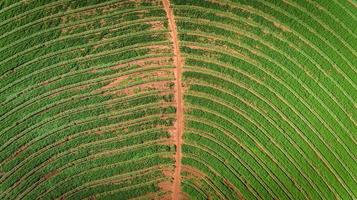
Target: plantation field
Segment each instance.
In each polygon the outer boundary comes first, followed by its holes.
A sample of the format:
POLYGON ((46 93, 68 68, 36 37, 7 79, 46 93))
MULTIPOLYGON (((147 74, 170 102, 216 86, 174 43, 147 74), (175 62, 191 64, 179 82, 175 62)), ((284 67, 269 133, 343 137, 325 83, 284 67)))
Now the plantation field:
POLYGON ((357 196, 357 1, 350 0, 107 0, 0 0, 0 199, 248 199, 269 199, 354 200, 357 196))

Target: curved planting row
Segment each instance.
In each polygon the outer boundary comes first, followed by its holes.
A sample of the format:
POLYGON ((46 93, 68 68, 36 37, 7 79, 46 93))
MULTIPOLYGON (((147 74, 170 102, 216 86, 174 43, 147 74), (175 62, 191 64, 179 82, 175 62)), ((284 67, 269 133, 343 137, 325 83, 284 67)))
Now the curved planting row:
POLYGON ((7 0, 0 2, 0 199, 267 199, 356 199, 357 195, 357 67, 357 7, 353 1, 331 0, 267 0, 263 1, 231 0, 103 0, 83 1, 61 0, 7 0))
POLYGON ((357 112, 356 108, 357 86, 357 34, 353 24, 356 12, 349 3, 337 1, 259 1, 186 1, 172 0, 181 46, 181 52, 185 60, 185 64, 183 76, 185 85, 185 127, 182 164, 196 171, 181 171, 183 177, 182 188, 189 198, 207 199, 355 199, 357 194, 357 163, 356 154, 357 112))
POLYGON ((173 81, 172 48, 168 36, 167 18, 160 1, 65 1, 8 1, 0 3, 0 78, 0 199, 47 199, 62 198, 69 199, 96 198, 113 199, 142 198, 148 196, 160 198, 171 194, 170 188, 162 186, 172 181, 172 177, 166 175, 172 172, 174 147, 171 137, 171 132, 175 115, 175 108, 173 100, 173 81))

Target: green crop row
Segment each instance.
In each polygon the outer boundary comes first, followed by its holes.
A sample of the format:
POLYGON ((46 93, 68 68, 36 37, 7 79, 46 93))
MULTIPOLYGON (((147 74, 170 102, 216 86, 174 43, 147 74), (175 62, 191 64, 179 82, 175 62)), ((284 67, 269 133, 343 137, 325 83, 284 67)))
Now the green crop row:
MULTIPOLYGON (((355 182, 354 135, 357 127, 355 122, 356 115, 353 97, 356 93, 354 58, 355 46, 353 31, 345 15, 339 12, 339 17, 333 18, 330 14, 335 11, 326 11, 314 6, 321 3, 292 1, 278 2, 273 1, 257 2, 239 0, 235 1, 187 1, 173 0, 181 44, 181 51, 185 58, 184 81, 188 89, 185 96, 187 111, 185 139, 187 144, 193 144, 198 148, 211 149, 214 154, 203 156, 208 159, 219 156, 227 161, 223 167, 231 167, 250 183, 243 183, 251 187, 264 199, 276 198, 283 199, 316 199, 353 198, 355 182), (232 142, 235 137, 239 144, 232 142), (346 19, 341 24, 340 19, 346 19), (231 152, 238 152, 236 156, 231 152), (336 26, 331 24, 340 23, 336 26)), ((194 179, 190 179, 186 188, 192 197, 198 193, 194 179)), ((184 151, 184 160, 192 157, 192 153, 184 151)), ((190 165, 202 171, 204 166, 190 165)), ((227 170, 222 167, 216 171, 222 173, 227 170)), ((233 182, 234 187, 240 188, 238 182, 233 182)), ((211 196, 206 190, 202 190, 206 196, 211 196)), ((343 3, 330 2, 335 5, 343 3)), ((218 188, 224 188, 215 183, 218 188)), ((322 5, 328 7, 327 2, 322 5)))
POLYGON ((81 198, 122 199, 142 197, 150 193, 164 195, 168 191, 161 191, 158 183, 172 180, 160 171, 175 164, 172 158, 175 148, 170 142, 171 135, 169 131, 174 123, 175 110, 172 82, 174 78, 170 61, 172 54, 168 35, 166 14, 158 1, 98 1, 65 1, 1 1, 0 6, 0 74, 0 139, 0 199, 68 198, 73 199, 81 198), (123 81, 112 87, 104 87, 117 82, 122 77, 123 81), (142 66, 151 60, 156 61, 148 66, 142 66), (154 76, 162 73, 166 76, 154 76))
MULTIPOLYGON (((313 152, 309 146, 310 145, 307 145, 306 141, 302 140, 298 137, 295 137, 298 135, 292 135, 289 137, 294 136, 294 141, 301 140, 301 142, 297 143, 306 151, 310 153, 306 154, 309 156, 314 156, 312 157, 311 157, 311 161, 315 163, 315 167, 320 168, 324 168, 324 166, 320 163, 316 162, 317 160, 313 158, 315 157, 313 152)), ((225 110, 223 108, 221 105, 211 104, 207 102, 204 102, 200 101, 194 104, 202 105, 211 105, 210 106, 210 110, 211 109, 217 110, 214 108, 220 108, 217 111, 221 112, 225 110)), ((322 146, 317 143, 320 140, 317 138, 316 137, 314 145, 318 145, 317 147, 323 150, 325 148, 322 144, 322 146)), ((237 118, 236 114, 232 113, 228 115, 229 118, 233 118, 237 119, 237 118)), ((214 78, 212 77, 208 78, 206 77, 202 79, 214 81, 214 78)), ((332 156, 333 161, 334 159, 335 158, 331 155, 333 154, 322 154, 329 157, 332 156)), ((335 162, 337 163, 334 163, 335 167, 341 166, 339 162, 335 162)), ((286 126, 282 128, 284 129, 292 129, 285 125, 286 126)), ((346 180, 348 180, 348 174, 345 175, 346 180)), ((308 136, 311 138, 310 140, 312 139, 312 135, 308 136)), ((294 118, 295 120, 299 120, 298 118, 294 118)), ((320 153, 324 153, 324 151, 320 151, 320 153)), ((246 122, 246 124, 249 124, 249 122, 246 122)), ((280 123, 282 127, 281 120, 280 122, 280 123)), ((340 172, 341 174, 344 172, 340 172)), ((331 178, 330 176, 327 178, 331 178)), ((285 112, 288 111, 287 109, 285 112)), ((293 128, 292 133, 294 130, 293 128)), ((221 83, 223 82, 221 81, 220 81, 221 83)), ((250 129, 253 130, 255 129, 250 129)))
MULTIPOLYGON (((140 169, 147 168, 157 165, 166 164, 173 161, 170 159, 164 159, 159 156, 149 152, 150 151, 146 151, 147 154, 145 156, 148 158, 144 159, 132 159, 132 156, 135 155, 134 152, 128 154, 129 158, 135 162, 124 163, 116 166, 105 168, 99 168, 94 171, 82 175, 78 177, 71 178, 66 182, 65 187, 59 187, 62 189, 57 189, 52 191, 51 193, 47 193, 43 198, 50 197, 59 197, 63 193, 81 185, 87 182, 101 178, 110 177, 116 175, 120 173, 125 173, 133 171, 140 169), (148 153, 152 156, 147 157, 148 153)), ((28 194, 29 199, 34 196, 38 196, 53 186, 57 186, 55 184, 62 181, 66 178, 71 177, 75 174, 84 170, 88 169, 88 167, 86 169, 76 166, 64 171, 59 175, 54 177, 46 182, 47 183, 41 185, 35 190, 28 194)), ((90 166, 91 166, 91 160, 90 162, 80 166, 90 166)), ((158 152, 158 150, 154 148, 154 152, 158 152)), ((99 166, 103 166, 103 162, 101 162, 99 166)), ((114 159, 109 162, 113 163, 114 159)), ((145 182, 145 179, 140 181, 145 182)), ((140 151, 146 153, 142 150, 140 151)))

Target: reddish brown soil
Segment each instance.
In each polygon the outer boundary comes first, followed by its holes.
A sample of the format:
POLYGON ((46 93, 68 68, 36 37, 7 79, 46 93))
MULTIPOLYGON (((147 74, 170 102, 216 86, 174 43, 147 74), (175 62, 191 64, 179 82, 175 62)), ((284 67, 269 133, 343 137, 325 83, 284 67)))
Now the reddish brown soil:
POLYGON ((175 100, 177 109, 176 114, 175 131, 173 137, 176 147, 175 161, 175 165, 174 178, 172 186, 173 188, 172 199, 176 200, 180 199, 181 189, 180 187, 181 183, 181 163, 182 155, 181 150, 182 140, 182 136, 184 128, 183 111, 182 80, 181 78, 183 65, 184 63, 180 53, 178 36, 177 29, 172 8, 171 9, 169 0, 163 0, 162 2, 168 19, 168 23, 171 37, 173 44, 173 48, 174 54, 173 59, 175 68, 174 72, 175 76, 175 100))
POLYGON ((233 184, 228 181, 229 180, 224 179, 224 181, 223 179, 224 183, 234 191, 235 191, 237 196, 239 200, 244 200, 244 198, 240 191, 236 189, 236 188, 233 184))
MULTIPOLYGON (((118 86, 124 82, 130 82, 134 81, 134 78, 139 78, 143 80, 150 79, 153 77, 161 78, 164 77, 172 76, 172 71, 168 69, 164 69, 160 70, 156 70, 150 71, 144 73, 136 72, 129 74, 120 76, 114 79, 109 83, 100 89, 101 91, 109 89, 118 86)), ((171 57, 156 57, 154 58, 146 58, 127 62, 123 63, 110 67, 110 69, 114 70, 125 67, 130 66, 136 66, 139 68, 143 69, 145 68, 169 65, 172 63, 170 63, 171 57)), ((164 91, 167 87, 167 81, 158 81, 156 82, 150 82, 142 84, 129 87, 122 90, 108 91, 110 92, 103 93, 103 95, 109 95, 114 94, 119 95, 123 94, 128 95, 144 90, 151 90, 164 91)), ((151 46, 151 49, 159 51, 168 47, 164 46, 151 46)))
POLYGON ((172 187, 172 183, 168 181, 164 181, 164 182, 159 183, 159 187, 163 190, 166 191, 170 191, 172 187))
POLYGON ((194 168, 189 166, 182 166, 182 171, 184 171, 190 173, 192 177, 188 177, 191 178, 200 179, 204 177, 205 175, 201 172, 194 168))
POLYGON ((118 86, 118 84, 119 86, 121 82, 127 78, 129 77, 127 76, 123 76, 116 78, 114 81, 103 87, 102 88, 102 89, 106 89, 118 86))
MULTIPOLYGON (((147 67, 161 65, 168 65, 169 63, 168 58, 162 57, 149 57, 151 58, 146 58, 138 60, 128 62, 120 64, 110 67, 110 68, 114 70, 117 69, 131 65, 139 65, 137 66, 142 67, 146 66, 147 67)), ((158 46, 153 46, 153 45, 149 47, 152 51, 154 48, 158 48, 158 46)))
POLYGON ((27 149, 29 147, 26 145, 24 145, 20 147, 15 153, 14 157, 18 156, 18 155, 27 149))
POLYGON ((164 24, 160 21, 152 21, 150 22, 146 22, 152 26, 152 28, 151 26, 152 30, 163 30, 164 28, 164 24))
POLYGON ((53 170, 55 171, 52 171, 44 176, 44 179, 47 180, 54 176, 58 173, 57 170, 53 170))

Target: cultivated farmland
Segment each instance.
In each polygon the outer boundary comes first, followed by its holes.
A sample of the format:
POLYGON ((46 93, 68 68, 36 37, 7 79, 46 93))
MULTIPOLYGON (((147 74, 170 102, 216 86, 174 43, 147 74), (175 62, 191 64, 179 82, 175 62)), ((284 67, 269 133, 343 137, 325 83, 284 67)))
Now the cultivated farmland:
POLYGON ((323 199, 357 199, 357 3, 353 0, 91 0, 0 0, 0 199, 210 199, 323 199))

